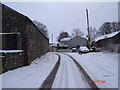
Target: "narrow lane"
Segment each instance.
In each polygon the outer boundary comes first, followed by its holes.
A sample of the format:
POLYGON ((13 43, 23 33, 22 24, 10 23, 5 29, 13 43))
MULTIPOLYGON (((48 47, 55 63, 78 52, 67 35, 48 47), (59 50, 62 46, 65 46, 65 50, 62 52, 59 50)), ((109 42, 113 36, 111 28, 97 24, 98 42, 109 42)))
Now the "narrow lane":
POLYGON ((85 77, 83 75, 79 70, 79 69, 72 59, 68 56, 63 54, 60 54, 61 58, 61 63, 57 73, 55 79, 53 83, 52 88, 90 88, 89 83, 88 85, 87 81, 85 81, 85 77))
POLYGON ((41 88, 36 89, 38 90, 42 90, 44 88, 51 88, 55 78, 55 76, 57 72, 60 65, 60 59, 61 61, 60 56, 59 54, 55 54, 58 56, 58 60, 56 64, 53 69, 49 75, 40 87, 41 88))

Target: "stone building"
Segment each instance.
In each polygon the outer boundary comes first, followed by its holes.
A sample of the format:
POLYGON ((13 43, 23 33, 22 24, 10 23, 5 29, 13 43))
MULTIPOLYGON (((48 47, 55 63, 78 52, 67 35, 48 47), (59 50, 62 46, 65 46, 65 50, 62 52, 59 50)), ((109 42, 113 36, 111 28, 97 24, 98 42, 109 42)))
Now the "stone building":
POLYGON ((112 32, 114 33, 104 35, 99 37, 95 39, 95 41, 93 45, 96 46, 97 49, 102 50, 106 50, 112 52, 116 52, 120 53, 120 31, 116 32, 112 32))
POLYGON ((88 42, 86 38, 79 36, 77 36, 69 40, 69 48, 76 48, 78 46, 86 46, 87 47, 88 46, 88 42))
POLYGON ((77 46, 88 46, 88 43, 87 39, 80 36, 77 36, 73 38, 65 38, 60 41, 60 42, 62 45, 67 47, 71 49, 72 48, 77 48, 77 46))
POLYGON ((59 43, 58 44, 59 48, 63 49, 61 48, 66 49, 69 47, 69 40, 72 38, 68 37, 66 38, 61 39, 59 43))
POLYGON ((20 13, 10 8, 5 5, 0 3, 0 15, 1 13, 0 22, 0 56, 0 61, 2 64, 2 72, 4 72, 8 70, 16 68, 21 66, 30 64, 32 61, 38 57, 39 57, 47 52, 48 52, 49 46, 49 40, 47 36, 43 33, 37 27, 27 16, 23 15, 20 13))

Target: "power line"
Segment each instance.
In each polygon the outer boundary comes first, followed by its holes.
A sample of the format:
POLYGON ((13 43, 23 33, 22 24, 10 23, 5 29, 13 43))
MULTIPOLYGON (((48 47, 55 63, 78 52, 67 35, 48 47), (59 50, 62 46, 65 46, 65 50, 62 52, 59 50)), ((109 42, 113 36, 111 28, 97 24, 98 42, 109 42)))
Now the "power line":
POLYGON ((105 7, 109 4, 111 4, 109 2, 105 2, 105 3, 96 9, 92 12, 89 14, 91 15, 97 12, 101 9, 105 7))
MULTIPOLYGON (((109 4, 110 3, 106 2, 105 3, 93 11, 94 12, 89 13, 89 17, 90 16, 97 12, 102 8, 103 8, 109 4)), ((82 22, 79 22, 83 20, 87 18, 85 16, 83 17, 78 21, 62 29, 67 29, 77 24, 79 24, 82 22)), ((87 6, 85 2, 85 10, 87 6)))

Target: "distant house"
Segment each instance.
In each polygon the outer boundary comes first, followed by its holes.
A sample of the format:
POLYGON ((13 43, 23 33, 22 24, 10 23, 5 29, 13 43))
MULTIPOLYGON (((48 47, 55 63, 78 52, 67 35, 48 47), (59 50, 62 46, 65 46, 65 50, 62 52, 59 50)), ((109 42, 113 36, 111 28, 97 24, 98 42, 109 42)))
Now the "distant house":
POLYGON ((73 48, 79 46, 88 46, 88 42, 86 38, 79 36, 77 36, 69 40, 69 45, 68 43, 69 47, 69 48, 73 48))
POLYGON ((56 51, 57 46, 58 42, 53 42, 55 43, 51 43, 49 44, 50 48, 51 53, 52 51, 56 51))
POLYGON ((119 51, 120 43, 120 31, 116 32, 112 32, 114 33, 104 35, 99 37, 95 39, 94 44, 97 48, 101 48, 105 50, 114 51, 118 51, 119 53, 120 49, 119 51))
POLYGON ((59 47, 62 48, 68 48, 69 46, 69 40, 72 38, 69 37, 67 38, 65 38, 61 39, 59 43, 58 44, 59 47))
POLYGON ((60 43, 62 43, 60 44, 64 46, 65 47, 72 48, 76 47, 75 48, 78 46, 88 46, 88 42, 87 39, 80 36, 77 36, 73 38, 67 38, 61 39, 60 43))

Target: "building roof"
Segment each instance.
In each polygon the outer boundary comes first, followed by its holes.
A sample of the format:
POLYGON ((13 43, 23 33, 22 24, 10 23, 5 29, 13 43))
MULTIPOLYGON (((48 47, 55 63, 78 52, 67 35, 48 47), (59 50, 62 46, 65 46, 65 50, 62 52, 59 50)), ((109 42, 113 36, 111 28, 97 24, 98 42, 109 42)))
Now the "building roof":
POLYGON ((68 37, 66 38, 64 38, 59 41, 68 41, 72 38, 68 37))
POLYGON ((66 44, 59 42, 61 43, 58 43, 60 47, 68 47, 68 45, 64 45, 66 44))
POLYGON ((55 48, 57 46, 58 42, 53 42, 55 43, 50 43, 50 47, 54 46, 55 48))
POLYGON ((76 37, 69 39, 72 40, 79 37, 80 38, 82 38, 88 40, 85 38, 80 36, 76 36, 76 37))
POLYGON ((7 5, 0 3, 0 5, 4 6, 4 7, 17 13, 20 15, 22 15, 24 17, 36 27, 43 35, 44 36, 48 39, 50 38, 44 34, 34 23, 29 17, 23 14, 22 14, 19 12, 15 10, 10 7, 7 6, 7 5))
POLYGON ((110 38, 118 34, 119 32, 120 34, 120 31, 116 31, 118 32, 112 32, 114 33, 104 35, 96 38, 95 41, 96 42, 102 39, 110 38))
POLYGON ((48 39, 50 38, 42 32, 35 24, 29 17, 25 16, 36 28, 40 31, 43 35, 44 36, 48 39))

